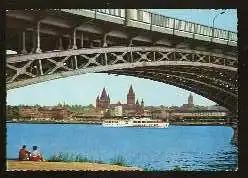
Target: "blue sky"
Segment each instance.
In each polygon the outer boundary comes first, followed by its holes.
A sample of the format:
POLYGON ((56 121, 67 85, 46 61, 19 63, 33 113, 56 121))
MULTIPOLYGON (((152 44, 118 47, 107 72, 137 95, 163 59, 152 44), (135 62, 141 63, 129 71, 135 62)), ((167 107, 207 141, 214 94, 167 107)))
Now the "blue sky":
MULTIPOLYGON (((24 87, 10 90, 7 93, 7 104, 14 105, 23 104, 32 105, 36 104, 45 105, 54 105, 58 103, 79 104, 86 105, 95 103, 96 96, 101 93, 103 87, 106 87, 107 93, 110 93, 111 103, 115 103, 119 101, 126 104, 126 97, 130 84, 132 84, 138 100, 144 99, 145 105, 165 105, 169 106, 176 105, 180 106, 185 103, 187 103, 187 98, 190 92, 176 87, 159 82, 127 76, 118 76, 103 74, 84 74, 82 75, 69 77, 67 78, 54 80, 24 87)), ((224 10, 192 9, 149 9, 152 11, 168 16, 191 21, 206 25, 212 26, 212 20, 216 14, 224 10)), ((237 31, 237 11, 234 9, 229 9, 223 14, 218 16, 215 22, 216 27, 234 31, 237 31)), ((194 104, 206 106, 215 104, 215 103, 192 92, 194 99, 194 104)))

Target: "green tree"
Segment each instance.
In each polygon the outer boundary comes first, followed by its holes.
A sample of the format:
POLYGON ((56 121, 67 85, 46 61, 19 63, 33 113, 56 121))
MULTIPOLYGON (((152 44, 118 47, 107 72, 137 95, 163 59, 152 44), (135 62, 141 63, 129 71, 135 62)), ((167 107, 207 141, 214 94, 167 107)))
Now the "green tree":
POLYGON ((7 116, 7 120, 19 119, 22 118, 19 111, 19 107, 17 106, 7 106, 6 110, 7 116))

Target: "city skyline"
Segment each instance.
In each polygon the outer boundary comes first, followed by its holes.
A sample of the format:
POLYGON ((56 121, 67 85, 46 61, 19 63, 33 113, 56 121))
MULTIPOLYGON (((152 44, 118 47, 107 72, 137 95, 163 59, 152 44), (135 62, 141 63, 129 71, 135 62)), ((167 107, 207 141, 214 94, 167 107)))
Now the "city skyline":
MULTIPOLYGON (((137 95, 137 98, 143 98, 145 102, 145 105, 152 105, 156 106, 160 105, 175 106, 180 106, 186 103, 189 93, 193 94, 195 104, 205 106, 214 105, 215 103, 195 93, 170 85, 159 82, 127 76, 119 76, 103 74, 98 74, 94 73, 90 74, 82 74, 84 75, 75 76, 49 81, 7 91, 7 104, 12 105, 17 105, 22 104, 33 105, 37 104, 42 105, 55 105, 59 103, 76 104, 86 105, 91 104, 95 105, 95 96, 100 92, 104 86, 109 92, 113 103, 121 102, 125 102, 125 94, 128 90, 130 85, 132 84, 137 95)), ((212 20, 216 14, 220 13, 223 9, 217 10, 213 10, 179 9, 156 9, 151 10, 160 14, 191 21, 211 26, 212 20)), ((215 27, 224 28, 228 30, 237 31, 237 10, 234 9, 230 10, 226 10, 226 14, 219 15, 215 22, 215 27)))
MULTIPOLYGON (((68 81, 63 81, 63 79, 49 81, 47 85, 42 88, 43 83, 41 83, 20 88, 18 89, 26 94, 19 96, 21 102, 14 104, 9 104, 12 105, 26 104, 29 105, 35 105, 35 104, 51 106, 56 105, 59 103, 63 103, 72 105, 77 104, 85 105, 92 104, 95 106, 95 100, 97 95, 101 94, 104 87, 111 98, 111 103, 116 103, 120 101, 122 103, 126 103, 126 95, 128 91, 131 84, 136 94, 136 98, 145 100, 145 106, 158 106, 162 105, 169 106, 181 106, 187 102, 189 94, 192 93, 194 100, 195 105, 208 106, 217 104, 199 95, 189 91, 173 86, 165 84, 160 82, 134 77, 127 76, 109 77, 111 75, 105 74, 85 74, 83 75, 64 78, 68 81), (67 86, 64 89, 63 93, 64 100, 58 98, 61 98, 61 92, 56 92, 56 86, 58 86, 65 82, 69 84, 72 83, 74 78, 81 78, 81 81, 87 81, 90 85, 92 81, 97 78, 101 78, 101 80, 99 79, 97 84, 95 84, 96 88, 92 88, 89 86, 81 87, 82 91, 89 94, 78 97, 74 97, 72 101, 73 94, 71 91, 76 90, 75 88, 67 86), (170 95, 165 97, 164 102, 159 102, 158 98, 159 99, 164 98, 164 96, 157 96, 149 92, 150 88, 143 88, 139 86, 148 86, 149 84, 153 86, 156 94, 156 89, 159 91, 166 91, 167 85, 175 91, 175 95, 170 95), (47 102, 46 98, 39 98, 39 100, 49 104, 45 104, 36 102, 37 101, 32 99, 35 98, 35 94, 50 88, 50 90, 54 95, 53 97, 58 99, 53 101, 49 103, 47 102), (118 85, 111 86, 108 84, 119 79, 118 85), (28 93, 30 90, 25 88, 32 88, 34 92, 28 93), (27 95, 32 97, 26 98, 27 95), (173 100, 173 96, 177 98, 173 100), (85 100, 90 101, 85 103, 85 100), (128 78, 130 80, 125 80, 128 78)), ((13 89, 8 92, 13 92, 12 95, 13 97, 16 93, 13 89)))

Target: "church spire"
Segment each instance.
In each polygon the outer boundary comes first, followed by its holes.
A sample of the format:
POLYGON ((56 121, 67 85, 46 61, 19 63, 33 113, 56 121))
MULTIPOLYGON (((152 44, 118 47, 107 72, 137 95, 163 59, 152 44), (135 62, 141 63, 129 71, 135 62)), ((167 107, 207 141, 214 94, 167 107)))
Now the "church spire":
POLYGON ((108 93, 107 97, 108 101, 108 104, 110 104, 110 97, 108 93))
POLYGON ((107 95, 105 87, 104 87, 102 91, 100 99, 107 99, 107 95))
POLYGON ((142 98, 141 105, 143 108, 144 106, 144 102, 142 98))
POLYGON ((136 103, 136 105, 139 105, 139 102, 137 98, 136 103))
POLYGON ((128 94, 129 93, 130 94, 134 94, 133 88, 131 83, 129 90, 128 94))
POLYGON ((132 85, 130 85, 129 91, 127 95, 127 104, 130 105, 135 105, 135 93, 134 93, 132 85))

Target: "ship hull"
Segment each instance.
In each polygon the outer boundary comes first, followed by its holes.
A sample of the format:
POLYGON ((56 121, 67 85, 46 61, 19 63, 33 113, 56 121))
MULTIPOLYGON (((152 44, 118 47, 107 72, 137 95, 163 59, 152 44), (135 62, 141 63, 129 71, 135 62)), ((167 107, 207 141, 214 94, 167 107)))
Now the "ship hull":
POLYGON ((107 120, 102 123, 102 126, 105 127, 136 127, 153 128, 168 128, 169 124, 168 122, 160 122, 162 121, 147 119, 148 118, 144 119, 132 119, 128 121, 118 120, 107 120))

